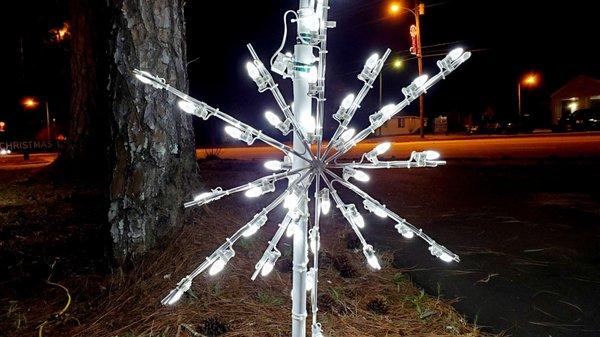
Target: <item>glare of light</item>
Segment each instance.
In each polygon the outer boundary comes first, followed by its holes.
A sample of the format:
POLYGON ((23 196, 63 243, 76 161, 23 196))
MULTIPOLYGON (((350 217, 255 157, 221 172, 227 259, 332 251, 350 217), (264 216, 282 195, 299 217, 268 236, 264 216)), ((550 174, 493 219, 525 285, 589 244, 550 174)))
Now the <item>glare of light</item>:
POLYGON ((318 73, 317 68, 316 66, 312 66, 308 69, 310 70, 306 73, 302 73, 308 83, 316 83, 318 79, 318 73))
POLYGON ((35 108, 39 103, 33 98, 25 98, 22 102, 23 105, 27 108, 35 108))
POLYGON ((388 9, 391 14, 396 14, 400 11, 401 7, 398 3, 394 2, 390 4, 389 9, 388 9))
POLYGON ((532 73, 525 76, 522 81, 524 85, 529 86, 534 86, 536 85, 538 81, 538 77, 537 74, 533 73, 532 73))
POLYGON ((373 213, 382 218, 386 218, 388 215, 386 211, 385 213, 385 210, 379 207, 375 207, 375 210, 374 208, 373 213))
POLYGON ((427 160, 435 160, 439 158, 440 158, 440 153, 436 151, 431 150, 427 150, 426 152, 425 150, 425 155, 427 160))
POLYGON ((379 59, 379 55, 376 53, 374 53, 368 58, 365 64, 365 67, 371 70, 375 67, 379 59))
POLYGON ((413 82, 413 84, 418 87, 420 87, 424 85, 427 81, 429 78, 427 74, 417 77, 413 82))
POLYGON ((185 112, 191 114, 192 114, 196 111, 197 107, 196 104, 193 103, 185 100, 180 100, 178 103, 179 108, 185 112))
POLYGON ((262 195, 263 194, 262 189, 260 186, 256 186, 249 189, 245 192, 245 196, 249 198, 254 198, 262 195))
POLYGON ((356 214, 355 214, 353 218, 352 218, 357 227, 361 228, 361 229, 365 227, 365 225, 364 218, 358 213, 356 214))
POLYGON ((261 276, 266 276, 271 273, 274 268, 274 263, 267 261, 264 265, 261 270, 261 276))
POLYGON ((170 296, 168 302, 167 300, 166 305, 173 305, 179 301, 184 293, 185 292, 181 289, 178 288, 174 290, 175 292, 170 296))
POLYGON ((368 182, 370 179, 369 175, 362 171, 356 170, 356 171, 353 177, 357 180, 363 182, 368 182))
POLYGON ((312 14, 310 15, 302 18, 302 21, 305 27, 312 32, 314 32, 318 31, 320 27, 319 20, 319 19, 316 14, 312 14))
POLYGON ((253 235, 258 231, 259 227, 257 224, 254 223, 248 227, 242 234, 245 237, 249 237, 253 235))
POLYGON ((372 246, 368 245, 370 246, 367 246, 363 247, 363 253, 365 256, 369 265, 374 269, 379 270, 381 269, 378 259, 373 250, 372 246))
POLYGON ((327 200, 323 200, 321 203, 321 208, 322 214, 326 215, 329 213, 331 206, 331 202, 328 198, 327 200))
POLYGON ((400 59, 395 59, 392 63, 392 67, 395 69, 401 69, 403 66, 403 61, 400 59))
POLYGON ((314 229, 313 228, 310 232, 310 248, 313 255, 317 253, 319 245, 320 244, 319 241, 318 235, 314 233, 317 233, 318 232, 314 229))
POLYGON ((307 291, 311 291, 313 289, 315 278, 315 271, 312 267, 306 274, 306 289, 307 291))
POLYGON ((394 104, 388 104, 381 108, 380 112, 387 118, 388 118, 392 117, 395 112, 396 108, 396 105, 394 104))
POLYGON ((307 133, 314 133, 316 128, 316 124, 315 119, 312 115, 306 114, 308 115, 303 116, 302 120, 300 121, 302 126, 307 133))
POLYGON ((254 63, 250 61, 249 60, 246 64, 246 68, 249 76, 254 80, 256 80, 259 76, 260 78, 260 73, 258 69, 254 63))
POLYGON ((456 60, 464 53, 464 49, 459 47, 452 50, 448 55, 452 61, 456 60))
POLYGON ((265 112, 265 117, 270 124, 275 127, 282 123, 281 119, 276 114, 269 110, 265 112))
POLYGON ((291 221, 288 225, 288 226, 286 230, 286 237, 289 237, 287 238, 294 236, 298 229, 298 225, 296 221, 291 221))
POLYGON ((348 141, 354 136, 356 131, 354 128, 349 128, 351 129, 348 129, 341 134, 340 138, 343 142, 347 142, 348 141))
POLYGON ((209 275, 213 276, 217 274, 223 270, 227 262, 222 259, 223 258, 218 258, 211 266, 208 273, 209 273, 209 275))
POLYGON ((401 223, 400 223, 395 226, 398 231, 404 238, 408 239, 412 239, 414 236, 414 232, 411 230, 405 225, 401 223))
POLYGON ((448 263, 453 261, 453 258, 449 255, 446 253, 442 253, 439 257, 441 260, 448 263))
POLYGON ((152 77, 153 76, 149 73, 145 71, 140 71, 140 74, 136 73, 135 76, 139 81, 145 84, 151 84, 152 82, 152 80, 148 77, 152 77))
POLYGON ((275 160, 272 160, 265 162, 264 165, 265 168, 273 171, 277 171, 282 170, 282 163, 279 161, 275 160))
POLYGON ((389 142, 383 142, 375 147, 374 150, 377 155, 380 155, 384 153, 390 149, 391 145, 391 143, 389 142))
POLYGON ((296 206, 298 202, 299 198, 295 193, 291 193, 287 195, 284 200, 283 207, 287 209, 290 209, 296 206))
POLYGON ((204 192, 194 197, 194 201, 198 201, 202 200, 207 197, 213 194, 211 193, 213 192, 204 192))
POLYGON ((238 139, 240 139, 243 133, 241 130, 235 127, 230 126, 226 126, 224 129, 227 134, 232 137, 238 139))
POLYGON ((578 104, 577 102, 573 102, 569 104, 568 105, 568 106, 570 110, 571 113, 575 112, 578 108, 578 104))
POLYGON ((349 94, 343 99, 340 106, 341 108, 346 110, 349 109, 355 98, 354 94, 349 94))

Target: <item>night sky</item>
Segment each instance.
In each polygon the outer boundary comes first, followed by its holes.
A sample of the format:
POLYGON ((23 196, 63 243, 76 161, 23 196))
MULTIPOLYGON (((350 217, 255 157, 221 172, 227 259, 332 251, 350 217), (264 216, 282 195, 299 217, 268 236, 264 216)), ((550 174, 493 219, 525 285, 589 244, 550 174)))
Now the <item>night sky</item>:
MULTIPOLYGON (((499 115, 507 118, 516 114, 516 85, 520 76, 530 71, 541 72, 543 80, 539 88, 524 91, 524 108, 535 116, 541 127, 549 118, 549 95, 570 79, 583 73, 600 79, 598 10, 589 2, 555 4, 550 2, 532 1, 527 2, 444 0, 426 2, 426 13, 421 18, 425 73, 435 74, 435 61, 443 57, 439 55, 459 46, 474 52, 472 58, 447 79, 433 88, 426 97, 425 108, 430 117, 446 114, 479 116, 489 106, 499 115)), ((257 94, 255 85, 246 74, 244 64, 250 58, 245 46, 250 41, 265 64, 279 45, 283 29, 282 15, 286 9, 298 7, 296 1, 210 1, 188 1, 186 14, 188 27, 188 57, 191 94, 206 102, 265 130, 269 128, 262 115, 266 108, 277 110, 270 93, 257 94)), ((417 75, 416 61, 409 53, 410 41, 408 30, 415 18, 409 12, 392 18, 386 12, 388 1, 365 1, 331 0, 330 20, 336 20, 338 26, 329 33, 326 93, 328 114, 332 114, 345 94, 359 91, 362 84, 356 77, 368 56, 374 52, 383 53, 387 47, 392 48, 392 56, 405 59, 403 70, 398 71, 388 68, 384 70, 383 104, 392 103, 402 97, 400 90, 417 75)), ((31 118, 18 104, 26 94, 49 98, 52 115, 56 116, 58 125, 65 125, 69 94, 68 43, 60 45, 47 43, 48 30, 61 24, 68 17, 64 1, 24 1, 13 13, 19 22, 8 30, 10 45, 8 76, 16 85, 4 93, 0 105, 0 119, 12 124, 28 123, 30 129, 41 122, 39 118, 31 118)), ((206 123, 196 121, 198 142, 220 141, 223 132, 217 121, 206 123)), ((367 116, 378 107, 378 90, 377 85, 362 105, 352 125, 364 127, 367 116)), ((275 76, 285 93, 289 93, 292 81, 275 76)), ((293 50, 294 40, 289 34, 285 50, 293 50)), ((416 104, 406 110, 406 114, 416 114, 416 104)), ((325 126, 334 127, 333 119, 325 126)), ((295 32, 295 24, 288 26, 295 32)))

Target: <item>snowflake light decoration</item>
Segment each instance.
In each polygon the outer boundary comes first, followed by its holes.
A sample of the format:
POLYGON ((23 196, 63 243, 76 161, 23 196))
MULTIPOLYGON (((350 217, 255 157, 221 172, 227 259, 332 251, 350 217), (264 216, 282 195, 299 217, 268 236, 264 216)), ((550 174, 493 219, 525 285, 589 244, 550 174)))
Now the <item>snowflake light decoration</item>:
POLYGON ((351 177, 360 183, 370 179, 363 169, 434 167, 445 164, 435 151, 413 152, 407 161, 382 161, 377 158, 390 148, 390 143, 382 143, 363 155, 359 162, 337 162, 339 158, 377 129, 435 84, 443 79, 472 55, 459 47, 437 62, 440 71, 430 79, 427 75, 420 76, 401 91, 405 97, 398 103, 385 106, 369 116, 369 125, 359 133, 348 125, 379 74, 390 53, 389 48, 380 58, 377 53, 369 57, 357 78, 365 83, 357 95, 347 95, 332 117, 340 124, 327 145, 323 144, 322 135, 324 114, 327 29, 335 28, 335 22, 328 20, 329 0, 300 0, 299 11, 288 10, 284 15, 285 28, 282 43, 271 59, 271 71, 293 80, 294 98, 292 106, 288 105, 269 71, 260 60, 250 44, 248 48, 253 59, 245 65, 249 75, 256 84, 259 92, 271 91, 284 118, 268 110, 265 114, 267 121, 284 135, 293 132, 293 147, 289 146, 223 112, 172 87, 163 79, 144 71, 134 70, 134 74, 138 80, 155 88, 165 90, 179 97, 179 108, 204 120, 215 116, 229 125, 224 128, 227 134, 250 145, 259 140, 281 151, 284 155, 283 161, 266 161, 265 168, 278 172, 243 185, 225 190, 219 187, 197 195, 193 201, 185 203, 185 207, 203 205, 229 195, 243 192, 247 198, 254 198, 275 191, 275 182, 288 178, 288 188, 240 228, 190 274, 183 278, 161 303, 165 305, 174 305, 190 287, 194 278, 208 269, 210 275, 218 274, 235 254, 233 246, 241 238, 251 236, 266 224, 270 212, 282 203, 287 213, 255 268, 252 281, 260 274, 263 278, 270 273, 281 254, 277 246, 283 235, 293 238, 292 337, 306 337, 306 293, 310 291, 312 315, 312 337, 323 337, 321 326, 317 319, 318 256, 320 247, 319 216, 329 214, 332 199, 362 244, 363 253, 369 266, 378 271, 381 267, 373 247, 369 245, 361 233, 365 221, 354 204, 347 204, 340 198, 333 184, 344 186, 362 198, 364 209, 383 218, 389 218, 396 223, 395 228, 405 238, 421 237, 428 245, 430 253, 446 262, 459 261, 459 257, 349 181, 351 177), (288 14, 295 16, 298 32, 293 54, 280 53, 286 42, 288 14), (309 190, 314 183, 314 207, 312 228, 308 230, 311 213, 308 208, 309 190), (313 266, 308 270, 308 247, 313 255, 313 266), (312 100, 316 101, 315 117, 312 116, 312 100), (310 146, 316 143, 316 152, 310 146), (341 176, 333 170, 341 170, 341 176), (321 189, 321 180, 326 186, 321 189))

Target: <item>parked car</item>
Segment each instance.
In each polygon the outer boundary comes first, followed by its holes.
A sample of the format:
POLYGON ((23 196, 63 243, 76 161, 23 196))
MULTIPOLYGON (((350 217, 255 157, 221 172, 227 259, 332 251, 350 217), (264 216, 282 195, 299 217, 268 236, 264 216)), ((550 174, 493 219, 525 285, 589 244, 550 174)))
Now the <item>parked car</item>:
POLYGON ((533 123, 530 115, 526 114, 521 117, 513 119, 491 120, 472 125, 467 128, 467 134, 506 134, 529 133, 533 132, 533 123))
POLYGON ((569 114, 564 115, 553 128, 553 131, 557 132, 576 131, 596 131, 600 130, 600 108, 596 107, 597 108, 591 108, 581 109, 569 114))

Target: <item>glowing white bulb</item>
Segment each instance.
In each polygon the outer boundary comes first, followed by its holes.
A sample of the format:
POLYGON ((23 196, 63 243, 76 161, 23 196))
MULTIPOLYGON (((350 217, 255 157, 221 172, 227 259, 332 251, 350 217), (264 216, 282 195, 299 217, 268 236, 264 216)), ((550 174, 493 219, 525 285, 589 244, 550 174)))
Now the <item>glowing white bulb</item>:
POLYGON ((354 179, 355 179, 362 182, 368 182, 370 179, 369 175, 362 171, 356 170, 354 176, 353 175, 354 179))
POLYGON ((193 114, 197 109, 197 105, 191 102, 184 100, 180 100, 178 103, 179 108, 185 112, 191 114, 193 114))
POLYGON ((329 212, 331 208, 331 203, 329 199, 325 200, 324 199, 321 203, 321 210, 323 215, 327 215, 329 212))
POLYGON ((351 129, 348 129, 341 134, 340 139, 344 142, 346 142, 350 140, 354 135, 356 131, 354 128, 349 128, 351 129))
POLYGON ((289 209, 293 208, 297 205, 299 198, 295 193, 291 193, 285 197, 283 205, 284 208, 289 209))
POLYGON ((212 192, 204 192, 194 197, 194 201, 199 201, 204 199, 212 194, 212 192))
POLYGON ((389 142, 385 142, 378 145, 374 148, 375 153, 378 155, 380 155, 384 153, 390 149, 391 145, 391 143, 389 142))
POLYGON ((427 74, 417 77, 413 82, 413 84, 418 87, 420 87, 424 85, 427 81, 429 78, 427 74))
POLYGON ((368 58, 365 64, 365 67, 371 70, 376 66, 377 62, 379 59, 379 55, 376 53, 374 53, 368 58))
POLYGON ((361 229, 365 227, 365 224, 364 219, 361 214, 356 214, 353 218, 353 220, 357 227, 361 228, 361 229))
POLYGON ((310 241, 310 248, 313 255, 316 254, 319 246, 319 239, 318 239, 316 234, 311 234, 310 241))
POLYGON ((246 68, 249 75, 253 80, 255 80, 260 77, 260 73, 258 69, 254 63, 250 61, 246 63, 246 68))
POLYGON ((377 207, 374 208, 373 213, 382 218, 386 218, 388 215, 383 208, 377 207))
POLYGON ((247 227, 247 229, 241 234, 245 237, 249 237, 253 235, 258 231, 259 227, 257 224, 254 223, 247 227))
POLYGON ((389 118, 393 116, 395 112, 396 108, 396 105, 394 104, 390 104, 385 106, 379 111, 387 118, 389 118))
POLYGON ((184 292, 184 291, 178 288, 179 289, 174 290, 175 292, 169 299, 166 303, 166 305, 173 305, 179 301, 182 296, 184 292))
POLYGON ((265 117, 270 124, 275 127, 282 123, 281 119, 276 114, 269 110, 265 112, 265 117))
POLYGON ((264 163, 264 167, 270 170, 275 171, 281 170, 283 165, 282 164, 280 161, 275 160, 271 160, 264 163))
POLYGON ((217 274, 223 270, 227 262, 222 259, 223 258, 218 258, 211 266, 208 273, 209 273, 209 275, 213 276, 217 274))
POLYGON ((315 271, 312 267, 306 274, 306 289, 307 291, 311 291, 312 290, 314 286, 315 276, 315 271))
POLYGON ((312 32, 315 32, 319 30, 320 22, 319 24, 319 19, 316 14, 313 14, 302 18, 302 22, 305 28, 312 32))
POLYGON ((408 239, 412 239, 414 236, 414 232, 411 230, 405 225, 401 223, 400 223, 395 226, 398 231, 404 238, 408 239))
POLYGON ((310 133, 314 133, 316 128, 316 124, 315 119, 312 115, 308 115, 303 116, 300 122, 305 132, 310 133))
POLYGON ((311 66, 308 72, 302 73, 302 75, 307 81, 307 82, 312 84, 317 82, 318 78, 318 74, 317 67, 315 66, 311 66))
POLYGON ((287 238, 294 236, 297 231, 298 227, 299 226, 295 223, 297 222, 291 222, 288 226, 286 230, 286 237, 289 237, 287 238))
POLYGON ((141 74, 135 74, 135 77, 140 81, 145 84, 151 84, 152 82, 152 80, 148 78, 153 76, 149 73, 144 71, 140 71, 141 74), (149 76, 147 77, 145 76, 149 76))
POLYGON ((243 133, 241 130, 235 127, 230 126, 226 126, 224 129, 227 134, 232 137, 238 139, 240 139, 243 133))
POLYGON ((345 110, 349 109, 353 102, 355 98, 354 94, 350 94, 346 96, 341 103, 340 107, 345 110))
POLYGON ((249 198, 254 198, 262 195, 263 194, 262 189, 260 186, 256 186, 249 189, 245 192, 245 196, 249 198))
POLYGON ((274 263, 267 261, 264 265, 261 270, 261 276, 266 276, 271 273, 274 268, 274 263))
POLYGON ((442 261, 449 263, 449 262, 453 261, 453 259, 450 255, 446 253, 442 253, 439 257, 442 261))
POLYGON ((453 59, 453 61, 457 59, 462 55, 464 51, 462 47, 461 49, 460 47, 452 50, 448 55, 449 56, 452 61, 453 59))
POLYGON ((374 269, 379 270, 381 269, 378 259, 372 247, 373 246, 368 245, 368 246, 363 247, 363 253, 365 256, 369 265, 374 269))
POLYGON ((439 158, 440 158, 440 153, 436 151, 431 150, 427 150, 426 152, 425 150, 425 155, 427 160, 435 160, 439 158))

